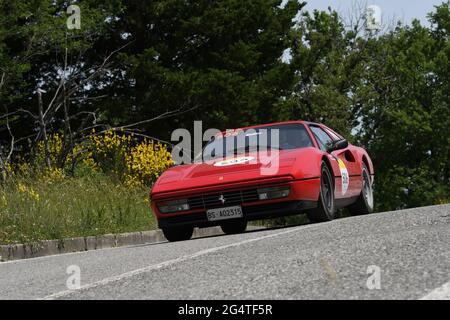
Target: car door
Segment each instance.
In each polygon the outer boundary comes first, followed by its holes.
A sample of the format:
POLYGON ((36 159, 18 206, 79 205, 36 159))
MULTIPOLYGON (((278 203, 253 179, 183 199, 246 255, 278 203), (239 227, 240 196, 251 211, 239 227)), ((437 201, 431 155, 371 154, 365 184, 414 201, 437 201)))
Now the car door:
MULTIPOLYGON (((344 171, 345 176, 345 168, 348 173, 348 177, 347 181, 345 180, 347 177, 344 177, 342 182, 342 192, 343 196, 347 197, 351 197, 359 195, 362 187, 361 168, 357 161, 357 156, 353 146, 349 144, 347 148, 339 150, 333 151, 332 155, 338 159, 338 161, 342 161, 342 163, 339 162, 340 170, 344 171), (345 184, 347 184, 347 191, 345 191, 345 184)), ((343 139, 343 137, 338 135, 332 130, 325 126, 321 128, 335 141, 343 139)))
MULTIPOLYGON (((360 183, 354 176, 357 170, 355 158, 352 152, 347 148, 334 151, 330 154, 327 153, 329 159, 332 166, 333 172, 335 179, 335 197, 336 199, 352 197, 359 193, 360 183)), ((310 128, 319 147, 322 151, 327 152, 327 145, 333 142, 333 141, 343 139, 320 125, 310 125, 310 128)))

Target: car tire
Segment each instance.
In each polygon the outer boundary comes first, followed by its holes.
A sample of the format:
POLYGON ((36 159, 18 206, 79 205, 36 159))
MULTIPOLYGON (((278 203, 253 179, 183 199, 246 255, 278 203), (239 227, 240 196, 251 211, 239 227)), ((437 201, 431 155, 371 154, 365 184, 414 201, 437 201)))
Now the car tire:
POLYGON ((324 222, 333 220, 335 217, 334 190, 334 185, 331 172, 326 163, 322 160, 321 169, 321 176, 319 198, 318 202, 318 206, 316 209, 312 209, 307 212, 307 216, 310 221, 314 223, 319 222, 324 222))
POLYGON ((162 228, 162 231, 165 237, 169 242, 182 241, 191 239, 193 232, 193 227, 173 227, 171 228, 162 228))
POLYGON ((242 219, 237 220, 224 222, 221 226, 222 231, 226 234, 237 234, 245 232, 245 231, 247 227, 247 221, 242 219))
POLYGON ((351 215, 358 215, 369 214, 373 212, 374 204, 373 192, 371 180, 370 173, 366 165, 363 163, 362 173, 363 185, 362 190, 356 202, 348 207, 349 211, 351 215))

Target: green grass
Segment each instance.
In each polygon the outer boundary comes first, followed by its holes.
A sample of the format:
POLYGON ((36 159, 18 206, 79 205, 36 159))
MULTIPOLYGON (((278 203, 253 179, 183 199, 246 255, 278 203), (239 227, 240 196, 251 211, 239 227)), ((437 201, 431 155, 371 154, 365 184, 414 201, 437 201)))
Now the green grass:
POLYGON ((58 179, 54 181, 45 181, 31 177, 15 177, 0 185, 0 244, 19 243, 27 243, 47 239, 62 239, 67 237, 90 236, 112 233, 151 230, 156 228, 156 222, 150 211, 148 200, 148 188, 129 188, 109 177, 101 175, 87 177, 58 179))
MULTIPOLYGON (((102 174, 92 174, 92 172, 78 172, 79 176, 74 178, 51 178, 39 177, 28 174, 24 176, 15 175, 0 185, 0 244, 23 243, 29 243, 41 240, 61 239, 71 237, 103 235, 102 234, 153 230, 157 228, 157 223, 150 210, 148 199, 149 188, 139 187, 128 187, 113 177, 102 174)), ((299 215, 267 220, 253 221, 252 225, 271 227, 277 227, 307 223, 306 215, 299 215)))

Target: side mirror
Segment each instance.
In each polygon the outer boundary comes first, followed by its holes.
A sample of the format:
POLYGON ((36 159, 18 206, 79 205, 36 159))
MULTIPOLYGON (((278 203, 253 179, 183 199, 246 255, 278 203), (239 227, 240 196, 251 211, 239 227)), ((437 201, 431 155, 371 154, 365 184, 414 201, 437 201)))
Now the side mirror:
POLYGON ((343 140, 334 141, 330 144, 327 147, 327 152, 330 153, 334 151, 344 149, 348 147, 348 141, 345 139, 341 139, 343 140))

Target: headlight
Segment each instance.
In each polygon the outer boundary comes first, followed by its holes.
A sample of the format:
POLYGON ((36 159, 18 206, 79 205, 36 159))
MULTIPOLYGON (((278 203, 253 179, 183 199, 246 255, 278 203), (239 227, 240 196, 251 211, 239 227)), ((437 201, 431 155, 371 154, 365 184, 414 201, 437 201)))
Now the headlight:
POLYGON ((256 190, 258 191, 258 195, 260 200, 264 200, 280 198, 286 197, 289 195, 290 191, 290 187, 288 186, 283 186, 279 187, 275 187, 263 188, 256 190))
POLYGON ((158 203, 158 207, 161 212, 164 213, 169 213, 181 211, 185 211, 190 209, 187 199, 179 199, 181 200, 165 201, 158 203))

